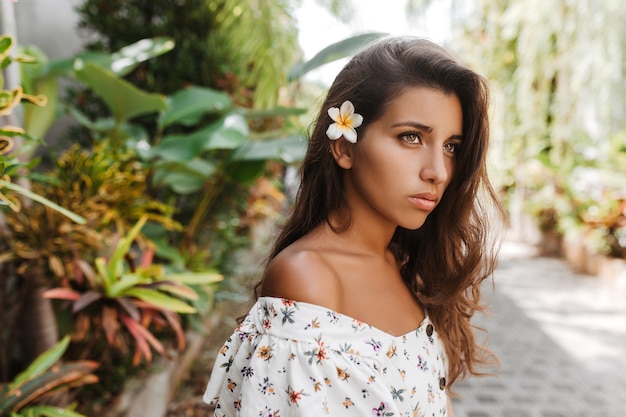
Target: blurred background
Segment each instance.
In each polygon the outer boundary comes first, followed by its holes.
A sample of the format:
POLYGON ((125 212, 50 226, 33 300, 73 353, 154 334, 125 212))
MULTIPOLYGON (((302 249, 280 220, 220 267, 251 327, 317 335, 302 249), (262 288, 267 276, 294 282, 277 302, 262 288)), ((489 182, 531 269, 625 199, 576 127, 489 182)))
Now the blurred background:
POLYGON ((0 415, 47 416, 200 416, 210 412, 198 399, 207 380, 214 349, 230 331, 248 303, 269 244, 293 198, 295 172, 306 148, 306 133, 328 86, 347 59, 366 44, 384 35, 417 35, 439 42, 491 82, 492 147, 489 170, 506 209, 509 240, 531 246, 537 255, 563 258, 573 270, 626 289, 626 54, 626 3, 620 0, 407 0, 368 1, 301 0, 0 0, 0 47, 3 88, 0 98, 0 411, 0 415))

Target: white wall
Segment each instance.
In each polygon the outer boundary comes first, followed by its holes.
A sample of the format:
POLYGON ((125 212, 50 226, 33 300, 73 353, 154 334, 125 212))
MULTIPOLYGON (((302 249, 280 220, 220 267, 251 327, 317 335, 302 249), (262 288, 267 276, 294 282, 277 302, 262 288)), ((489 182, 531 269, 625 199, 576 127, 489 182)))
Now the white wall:
POLYGON ((82 0, 20 0, 14 4, 17 26, 19 44, 32 44, 42 49, 49 58, 63 58, 71 56, 81 50, 82 41, 79 37, 77 29, 78 18, 74 8, 82 3, 82 0))

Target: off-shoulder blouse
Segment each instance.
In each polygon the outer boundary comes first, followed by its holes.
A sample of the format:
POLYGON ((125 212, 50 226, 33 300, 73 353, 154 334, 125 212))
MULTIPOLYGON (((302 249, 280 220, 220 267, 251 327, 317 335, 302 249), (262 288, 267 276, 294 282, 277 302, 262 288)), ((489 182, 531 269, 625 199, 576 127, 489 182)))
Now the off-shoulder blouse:
POLYGON ((321 306, 273 297, 261 297, 256 302, 244 320, 220 349, 203 400, 216 405, 215 416, 265 417, 374 416, 397 416, 418 417, 447 416, 447 393, 446 388, 447 366, 444 347, 427 315, 418 328, 403 335, 395 336, 369 325, 321 306))

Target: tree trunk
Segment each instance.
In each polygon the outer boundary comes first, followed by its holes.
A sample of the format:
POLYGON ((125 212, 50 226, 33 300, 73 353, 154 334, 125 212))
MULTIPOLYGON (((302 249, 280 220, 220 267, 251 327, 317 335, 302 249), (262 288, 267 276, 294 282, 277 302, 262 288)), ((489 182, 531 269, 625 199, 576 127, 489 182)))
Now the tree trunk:
POLYGON ((43 298, 42 294, 45 289, 45 279, 42 266, 38 266, 30 270, 29 275, 23 277, 24 288, 23 295, 19 317, 20 345, 22 349, 23 358, 28 364, 40 354, 53 346, 58 340, 58 331, 55 313, 52 305, 51 300, 43 298))

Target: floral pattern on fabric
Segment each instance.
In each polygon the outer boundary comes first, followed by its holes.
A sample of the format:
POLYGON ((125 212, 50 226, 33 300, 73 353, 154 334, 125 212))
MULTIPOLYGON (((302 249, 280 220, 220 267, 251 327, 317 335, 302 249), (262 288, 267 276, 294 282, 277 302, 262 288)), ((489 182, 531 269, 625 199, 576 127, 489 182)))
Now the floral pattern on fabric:
POLYGON ((220 350, 204 396, 204 401, 216 405, 215 416, 239 417, 342 416, 425 417, 447 416, 447 397, 446 386, 447 368, 444 347, 428 317, 415 330, 397 337, 367 324, 320 306, 272 297, 260 297, 247 316, 220 350))

